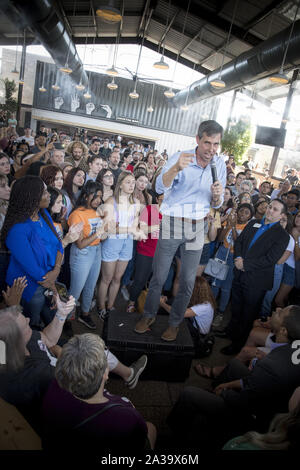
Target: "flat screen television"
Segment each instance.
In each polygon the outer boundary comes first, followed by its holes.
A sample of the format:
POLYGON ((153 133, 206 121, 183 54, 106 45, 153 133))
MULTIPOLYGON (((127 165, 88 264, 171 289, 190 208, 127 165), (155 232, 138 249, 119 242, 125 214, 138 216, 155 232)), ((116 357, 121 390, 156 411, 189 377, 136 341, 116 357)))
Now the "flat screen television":
POLYGON ((285 139, 286 135, 286 129, 276 128, 264 126, 257 126, 255 141, 255 143, 268 146, 284 148, 285 139))

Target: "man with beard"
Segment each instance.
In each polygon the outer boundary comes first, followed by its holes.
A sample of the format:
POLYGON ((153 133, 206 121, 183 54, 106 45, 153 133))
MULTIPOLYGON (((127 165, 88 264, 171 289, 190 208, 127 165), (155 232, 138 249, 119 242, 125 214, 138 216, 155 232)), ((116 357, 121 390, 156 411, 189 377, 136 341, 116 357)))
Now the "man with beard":
POLYGON ((71 143, 68 147, 66 152, 70 155, 69 156, 65 158, 65 162, 71 163, 73 167, 77 168, 77 167, 88 173, 89 169, 87 161, 88 149, 88 148, 84 143, 76 141, 77 142, 71 142, 71 143))

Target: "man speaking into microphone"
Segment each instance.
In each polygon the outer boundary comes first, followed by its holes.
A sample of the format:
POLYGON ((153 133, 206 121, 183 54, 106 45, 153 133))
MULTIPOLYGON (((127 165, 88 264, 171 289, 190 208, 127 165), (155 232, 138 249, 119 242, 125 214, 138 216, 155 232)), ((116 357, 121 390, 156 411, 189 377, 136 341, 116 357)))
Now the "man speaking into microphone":
POLYGON ((223 127, 213 120, 201 122, 196 138, 197 148, 190 150, 176 153, 168 161, 156 181, 156 192, 165 196, 161 207, 162 219, 159 238, 153 262, 153 274, 151 279, 142 317, 135 326, 135 331, 140 334, 145 333, 154 322, 159 305, 161 292, 168 275, 171 264, 177 249, 180 248, 181 267, 178 293, 173 302, 169 318, 169 325, 167 329, 162 335, 162 339, 166 341, 175 341, 191 296, 200 259, 204 240, 205 218, 211 208, 220 208, 223 202, 223 194, 226 183, 226 167, 223 159, 216 156, 223 133, 223 127))

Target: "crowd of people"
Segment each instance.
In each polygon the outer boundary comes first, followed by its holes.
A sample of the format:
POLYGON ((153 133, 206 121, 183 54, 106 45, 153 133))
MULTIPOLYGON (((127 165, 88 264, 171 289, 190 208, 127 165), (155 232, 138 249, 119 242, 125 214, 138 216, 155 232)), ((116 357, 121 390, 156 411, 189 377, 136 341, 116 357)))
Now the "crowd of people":
POLYGON ((213 380, 214 393, 193 387, 185 388, 168 419, 174 445, 190 448, 208 447, 225 448, 287 449, 300 442, 300 365, 292 361, 293 342, 300 339, 300 310, 297 290, 300 286, 300 190, 295 179, 288 177, 274 184, 270 179, 259 181, 250 160, 241 169, 231 154, 227 161, 218 156, 223 130, 214 120, 201 123, 196 137, 197 147, 168 157, 166 149, 160 154, 150 146, 122 140, 94 137, 83 131, 72 136, 42 126, 34 138, 30 128, 25 128, 23 136, 11 135, 1 139, 0 168, 0 286, 3 307, 0 311, 0 340, 6 343, 7 361, 0 368, 0 397, 17 406, 42 437, 44 448, 57 448, 57 441, 64 445, 77 443, 93 449, 100 439, 103 447, 137 451, 155 447, 156 430, 152 423, 147 422, 126 398, 110 395, 105 386, 110 370, 120 376, 127 387, 134 388, 148 363, 145 354, 129 366, 122 363, 108 350, 97 332, 96 315, 105 323, 114 313, 117 296, 121 295, 126 303, 127 316, 137 311, 138 301, 147 287, 148 292, 140 319, 135 326, 135 333, 146 336, 160 307, 169 313, 169 325, 160 338, 167 342, 175 342, 182 321, 188 322, 190 329, 204 337, 209 334, 230 339, 232 343, 220 350, 224 355, 235 356, 227 365, 208 367, 200 363, 196 367, 197 374, 213 380), (74 319, 97 334, 72 335, 71 325, 74 319), (71 337, 64 345, 60 340, 63 331, 71 337), (213 160, 217 176, 216 182, 212 177, 211 164, 213 160), (268 432, 268 427, 276 413, 286 413, 273 421, 268 432), (231 314, 229 323, 225 321, 228 310, 231 314))

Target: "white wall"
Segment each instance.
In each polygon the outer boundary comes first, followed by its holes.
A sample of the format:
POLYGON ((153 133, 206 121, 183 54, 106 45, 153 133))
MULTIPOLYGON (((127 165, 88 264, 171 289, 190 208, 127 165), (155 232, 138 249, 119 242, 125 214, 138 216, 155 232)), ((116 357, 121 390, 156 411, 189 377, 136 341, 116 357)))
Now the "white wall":
POLYGON ((108 132, 115 134, 127 135, 133 138, 137 137, 141 139, 152 140, 156 142, 155 148, 161 153, 165 148, 170 156, 178 150, 192 149, 196 144, 195 138, 166 132, 162 132, 157 130, 135 126, 118 122, 96 119, 78 115, 74 115, 33 108, 32 111, 31 129, 36 129, 36 121, 40 120, 42 121, 53 122, 53 127, 59 127, 59 124, 85 128, 108 132))

